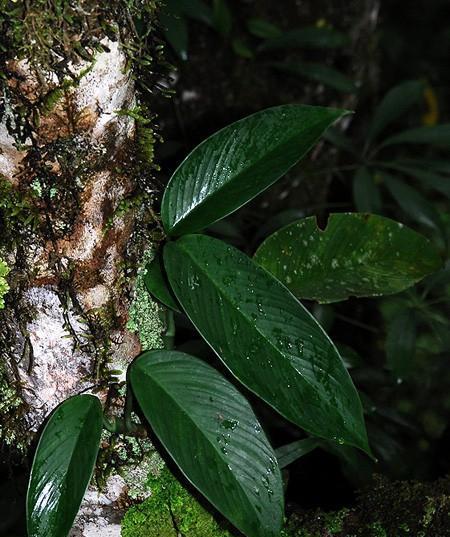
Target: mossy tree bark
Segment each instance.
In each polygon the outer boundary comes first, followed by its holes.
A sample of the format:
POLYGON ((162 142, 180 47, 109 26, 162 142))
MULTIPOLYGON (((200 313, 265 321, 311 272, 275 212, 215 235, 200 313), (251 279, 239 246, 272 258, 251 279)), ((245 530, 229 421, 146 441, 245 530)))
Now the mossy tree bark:
MULTIPOLYGON (((145 9, 137 2, 74 2, 33 0, 19 8, 12 2, 3 2, 5 39, 1 70, 0 133, 0 257, 9 266, 8 283, 10 288, 0 313, 2 328, 0 336, 0 444, 11 460, 26 456, 41 425, 52 410, 69 396, 89 390, 98 394, 108 408, 121 406, 126 367, 141 350, 139 336, 126 328, 138 265, 145 250, 158 237, 158 226, 152 210, 154 186, 152 157, 154 138, 151 116, 141 104, 136 79, 135 51, 141 47, 139 61, 151 55, 151 34, 155 5, 147 1, 145 9), (146 33, 138 32, 134 25, 137 19, 146 24, 146 33)), ((126 483, 116 477, 106 502, 109 511, 126 491, 126 483)), ((149 304, 153 317, 154 344, 158 344, 164 328, 154 304, 149 304)), ((90 533, 81 520, 74 534, 94 535, 96 530, 90 533)), ((110 439, 105 438, 104 453, 111 447, 110 439)), ((91 495, 90 502, 98 502, 100 497, 91 495)), ((120 527, 115 520, 116 535, 120 527)))

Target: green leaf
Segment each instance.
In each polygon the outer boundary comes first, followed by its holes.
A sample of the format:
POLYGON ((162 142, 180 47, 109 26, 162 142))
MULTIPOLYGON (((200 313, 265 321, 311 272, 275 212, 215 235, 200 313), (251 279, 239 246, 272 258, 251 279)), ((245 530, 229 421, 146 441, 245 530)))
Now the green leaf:
POLYGON ((382 216, 354 213, 330 214, 326 230, 318 228, 315 217, 303 219, 289 225, 267 238, 256 252, 255 260, 287 286, 297 297, 327 302, 343 300, 351 296, 375 296, 395 293, 409 287, 441 266, 441 260, 435 248, 425 237, 398 223, 382 216))
POLYGON ((247 25, 249 32, 255 36, 263 39, 267 39, 279 37, 282 33, 281 29, 275 25, 263 19, 257 18, 252 18, 247 21, 247 25))
POLYGON ((445 236, 445 229, 441 218, 434 206, 415 189, 389 174, 383 172, 382 174, 385 185, 394 199, 404 212, 412 219, 420 223, 436 230, 445 236))
POLYGON ((176 12, 179 12, 191 18, 212 26, 213 12, 211 8, 201 0, 165 0, 166 6, 176 12))
POLYGON ((368 131, 367 139, 369 143, 376 138, 386 127, 405 113, 415 104, 422 100, 425 87, 424 82, 413 80, 401 83, 390 90, 385 96, 375 111, 371 124, 368 131))
POLYGON ((102 424, 102 409, 99 399, 90 395, 79 395, 66 400, 52 414, 40 438, 33 462, 27 496, 27 519, 28 537, 66 537, 70 530, 92 475, 99 447, 102 424))
POLYGON ((200 360, 184 353, 173 351, 153 351, 142 354, 131 366, 130 378, 135 395, 150 425, 189 481, 200 490, 211 503, 242 532, 249 537, 275 537, 279 535, 283 518, 283 492, 281 476, 274 452, 248 402, 235 387, 214 369, 200 360))
POLYGON ((407 377, 414 368, 414 361, 416 337, 416 319, 415 312, 410 309, 401 311, 391 320, 388 329, 386 341, 386 356, 388 368, 392 371, 396 378, 401 380, 407 377))
POLYGON ((403 174, 408 175, 417 179, 425 186, 443 194, 450 198, 450 179, 448 176, 444 176, 429 170, 410 166, 395 162, 393 162, 386 165, 390 169, 402 172, 403 174))
POLYGON ((266 41, 260 46, 261 50, 289 49, 298 48, 310 48, 329 49, 336 48, 347 45, 350 39, 344 34, 331 28, 305 27, 306 28, 295 29, 290 31, 284 32, 278 37, 273 38, 266 41))
POLYGON ((179 312, 179 307, 166 281, 163 271, 161 255, 156 255, 154 259, 147 265, 144 280, 145 285, 147 289, 156 299, 169 308, 179 312))
POLYGON ((247 117, 228 126, 213 135, 194 149, 175 171, 165 191, 162 203, 161 215, 166 231, 171 235, 178 235, 200 230, 236 210, 271 185, 282 176, 308 152, 328 126, 347 112, 328 108, 297 105, 284 105, 267 109, 247 117))
POLYGON ((353 197, 357 210, 361 212, 366 212, 377 213, 381 212, 382 206, 382 202, 379 188, 375 183, 373 174, 365 167, 360 167, 356 172, 353 181, 353 197))
POLYGON ((442 125, 420 127, 404 131, 390 137, 381 144, 380 148, 396 144, 429 144, 447 148, 450 147, 450 124, 440 124, 442 125))
POLYGON ((188 57, 188 31, 186 21, 181 13, 170 11, 169 12, 167 7, 166 10, 162 10, 159 15, 165 38, 179 57, 185 61, 188 57))
POLYGON ((334 345, 313 317, 284 286, 240 251, 216 239, 200 235, 189 235, 165 245, 164 260, 170 283, 181 305, 200 333, 238 380, 287 418, 315 436, 332 439, 368 450, 361 405, 358 395, 334 345))
POLYGON ((232 47, 235 54, 243 58, 247 59, 251 59, 255 56, 253 52, 243 40, 237 38, 232 41, 232 47))
POLYGON ((315 449, 315 448, 320 446, 320 441, 313 438, 305 438, 280 447, 275 450, 275 452, 278 462, 280 468, 284 468, 315 449))
POLYGON ((356 87, 353 81, 345 75, 338 71, 321 63, 312 63, 300 62, 296 63, 282 62, 272 62, 270 65, 278 70, 289 74, 302 76, 320 83, 344 93, 353 93, 356 91, 356 87))
POLYGON ((213 0, 213 24, 216 29, 222 36, 226 37, 230 34, 232 27, 232 15, 230 10, 227 4, 226 0, 213 0))

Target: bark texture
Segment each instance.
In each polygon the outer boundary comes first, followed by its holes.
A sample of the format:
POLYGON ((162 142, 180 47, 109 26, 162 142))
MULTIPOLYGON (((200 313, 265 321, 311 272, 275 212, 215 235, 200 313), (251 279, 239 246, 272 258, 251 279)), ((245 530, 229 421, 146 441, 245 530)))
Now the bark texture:
MULTIPOLYGON (((128 328, 130 306, 133 302, 136 276, 146 249, 150 248, 158 234, 151 206, 153 202, 153 133, 150 116, 139 102, 135 73, 124 43, 118 30, 114 36, 95 32, 95 47, 77 57, 70 48, 75 42, 66 43, 68 50, 50 49, 42 57, 40 44, 36 44, 36 56, 25 57, 21 53, 4 58, 2 69, 4 75, 0 105, 0 262, 8 267, 8 293, 4 296, 5 308, 0 309, 0 441, 3 456, 14 460, 26 456, 44 420, 59 403, 72 395, 87 391, 96 392, 111 413, 120 412, 123 403, 125 372, 128 365, 141 350, 137 323, 128 328)), ((155 455, 149 440, 120 440, 105 433, 96 478, 105 486, 101 494, 95 486, 89 490, 72 536, 120 535, 120 520, 131 495, 133 500, 140 499, 139 484, 146 479, 145 469, 155 455), (147 458, 139 475, 131 469, 118 473, 118 467, 147 458)), ((153 335, 149 343, 159 347, 164 326, 158 306, 146 297, 146 331, 153 335)), ((92 24, 92 4, 81 2, 86 10, 85 25, 92 24)), ((34 27, 39 23, 39 13, 31 11, 24 14, 23 23, 31 16, 34 27)), ((61 21, 57 17, 54 22, 57 28, 61 21)))

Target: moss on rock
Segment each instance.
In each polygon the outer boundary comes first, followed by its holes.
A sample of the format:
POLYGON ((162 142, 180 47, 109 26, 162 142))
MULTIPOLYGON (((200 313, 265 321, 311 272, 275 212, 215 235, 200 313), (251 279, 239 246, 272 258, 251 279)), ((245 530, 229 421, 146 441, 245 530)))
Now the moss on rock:
POLYGON ((163 320, 163 310, 152 298, 145 286, 144 279, 147 264, 153 259, 154 255, 153 249, 149 249, 144 255, 141 267, 138 272, 134 293, 134 299, 129 310, 129 319, 126 327, 131 331, 138 334, 141 344, 143 350, 159 349, 164 347, 163 339, 163 335, 165 331, 165 324, 163 320))
POLYGON ((150 475, 148 481, 148 485, 151 491, 151 496, 141 504, 133 507, 127 512, 122 522, 122 537, 176 537, 180 534, 187 537, 231 537, 229 530, 218 522, 214 518, 177 480, 165 466, 158 474, 150 475))
POLYGON ((390 482, 384 478, 377 477, 372 486, 359 495, 357 505, 353 508, 330 513, 319 511, 294 514, 290 516, 282 537, 450 537, 450 477, 431 483, 425 483, 402 481, 390 482))

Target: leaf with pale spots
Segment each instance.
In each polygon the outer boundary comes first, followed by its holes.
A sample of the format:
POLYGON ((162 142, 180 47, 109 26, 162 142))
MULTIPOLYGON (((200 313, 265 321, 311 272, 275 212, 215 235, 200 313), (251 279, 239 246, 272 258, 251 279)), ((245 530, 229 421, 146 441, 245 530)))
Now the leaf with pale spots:
POLYGON ((99 399, 90 395, 79 395, 68 399, 53 412, 41 436, 33 462, 27 497, 27 519, 28 537, 59 537, 66 536, 70 530, 92 475, 99 447, 102 424, 102 409, 99 399))
POLYGON ((197 329, 238 380, 287 418, 315 436, 343 442, 369 451, 360 400, 336 348, 318 323, 291 293, 272 276, 242 252, 216 239, 200 235, 188 235, 165 245, 164 261, 170 283, 179 302, 197 329))
POLYGON ((363 297, 393 294, 404 290, 440 268, 441 260, 435 247, 423 236, 397 222, 377 215, 356 213, 331 214, 326 227, 323 231, 318 227, 315 217, 306 218, 292 223, 273 234, 264 241, 255 254, 255 261, 286 285, 297 297, 314 300, 324 303, 343 300, 351 296, 363 297))
POLYGON ((274 452, 248 402, 233 385, 214 369, 200 360, 185 353, 161 350, 148 352, 140 356, 131 367, 130 378, 134 392, 145 416, 162 443, 187 478, 205 497, 247 537, 278 537, 283 519, 283 490, 281 476, 274 452))

